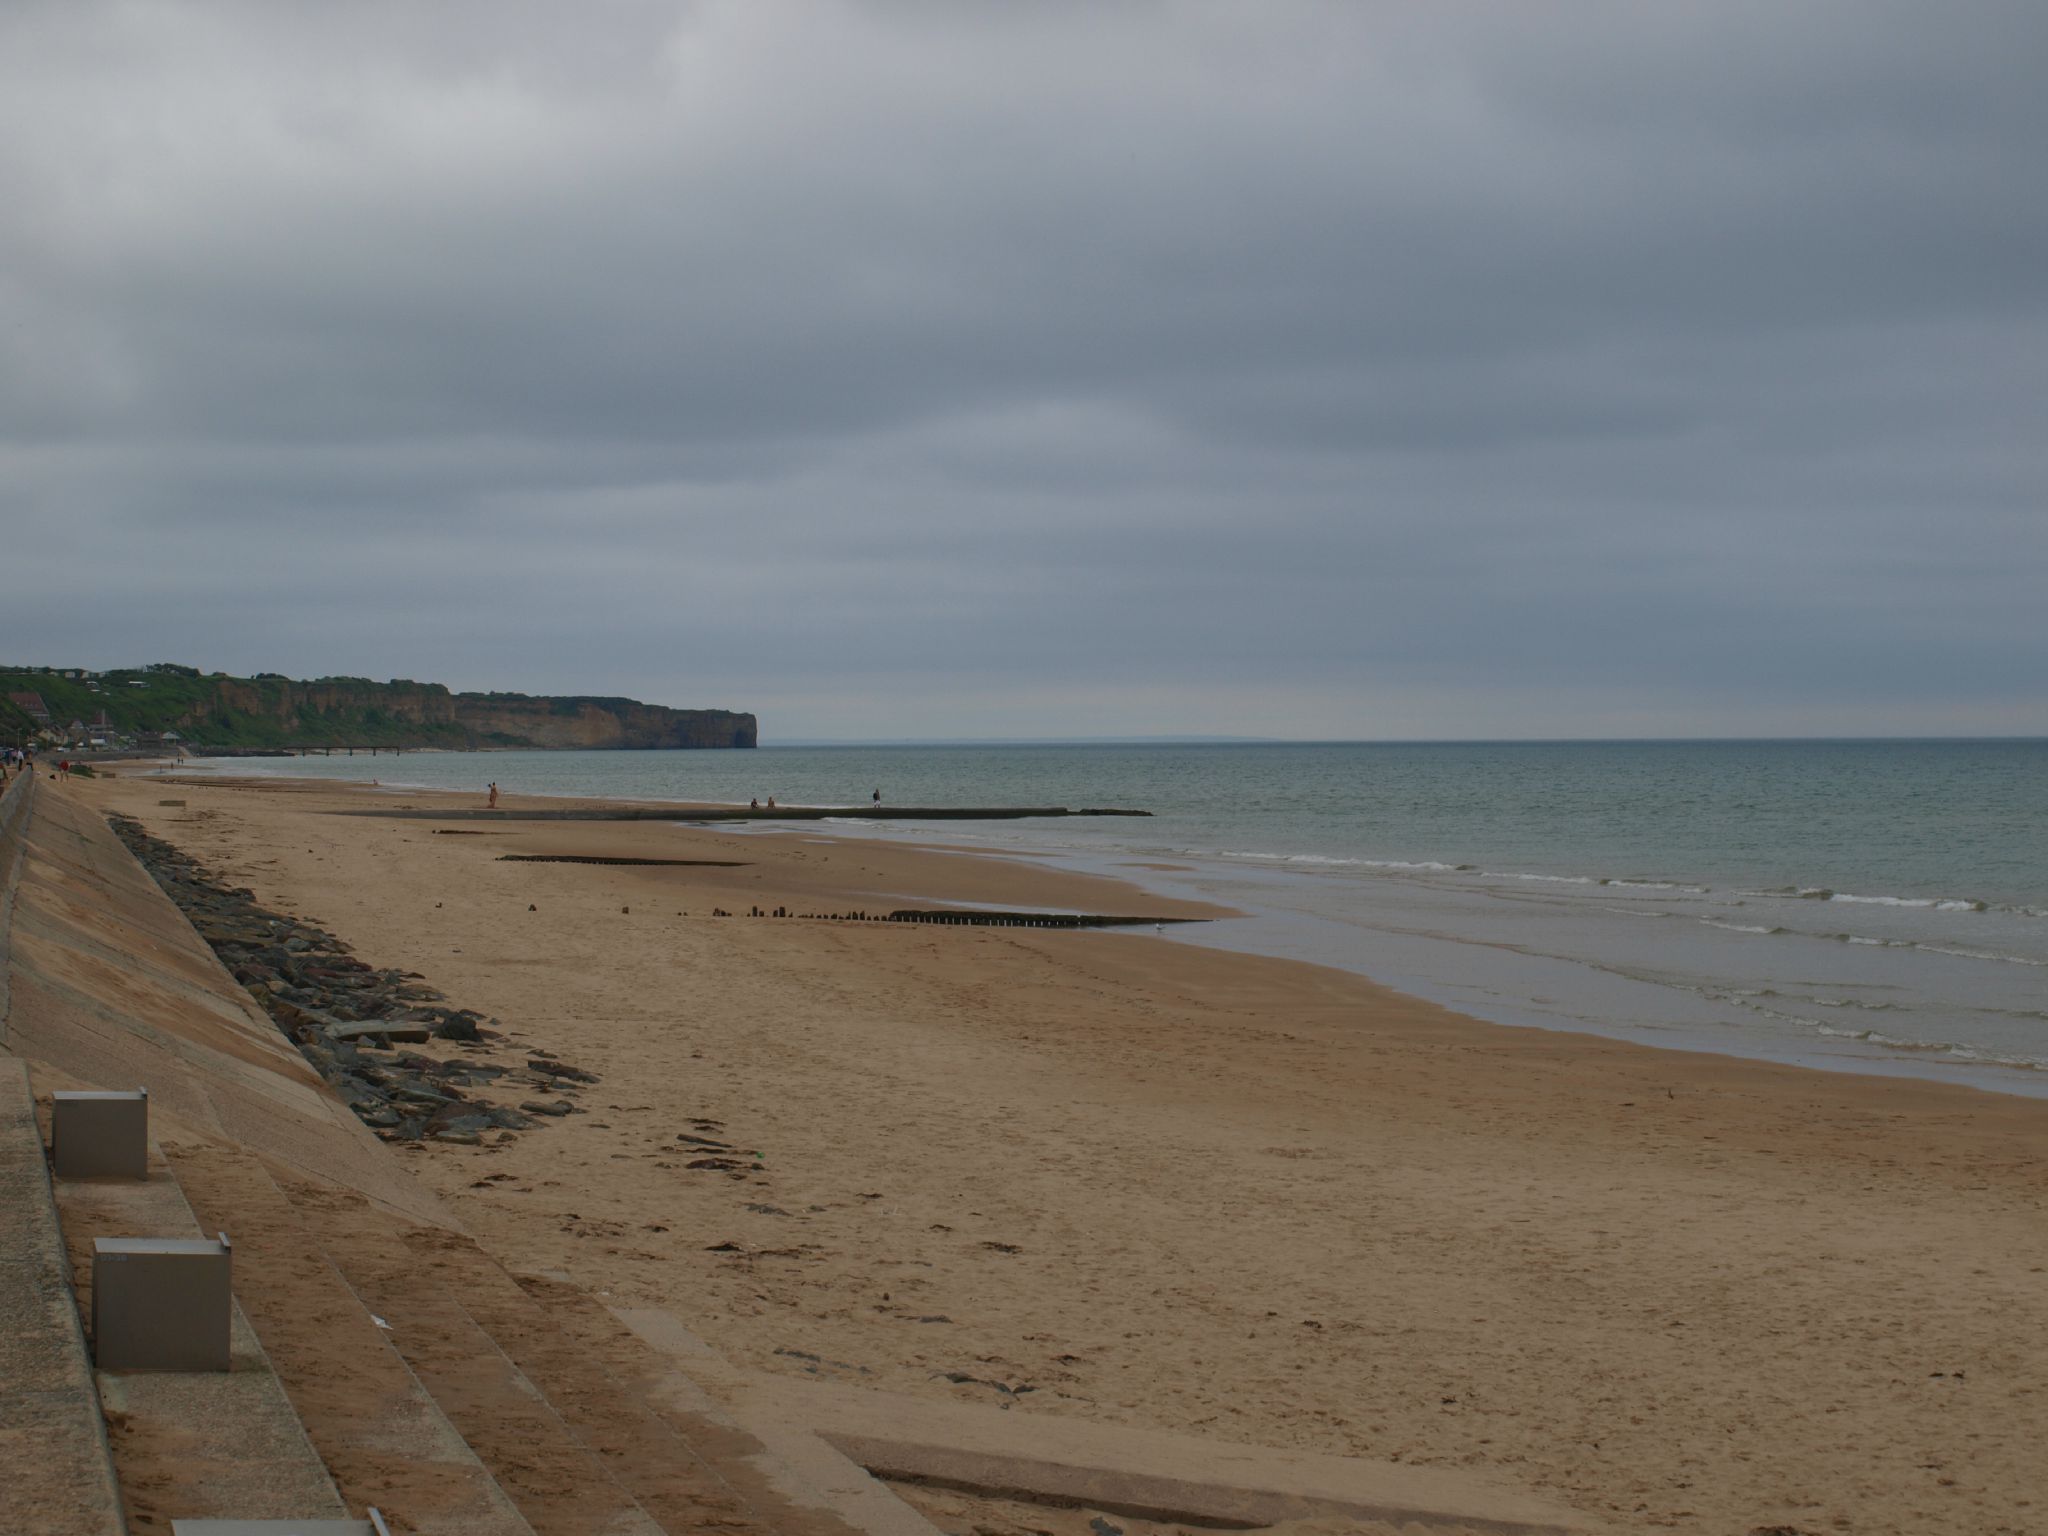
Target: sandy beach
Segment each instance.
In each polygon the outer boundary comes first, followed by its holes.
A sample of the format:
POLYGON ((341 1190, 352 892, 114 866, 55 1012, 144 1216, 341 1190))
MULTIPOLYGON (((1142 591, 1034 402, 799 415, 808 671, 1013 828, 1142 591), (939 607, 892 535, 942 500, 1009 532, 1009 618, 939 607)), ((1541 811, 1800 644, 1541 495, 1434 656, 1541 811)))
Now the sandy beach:
POLYGON ((1480 1023, 1337 971, 1216 952, 1155 935, 712 916, 713 908, 829 912, 959 902, 1166 916, 1213 916, 1118 882, 995 858, 796 830, 736 833, 659 824, 437 823, 330 815, 372 804, 431 806, 437 799, 284 781, 155 782, 125 775, 50 789, 134 817, 267 905, 324 924, 373 965, 403 967, 498 1021, 507 1064, 539 1048, 598 1075, 579 1112, 499 1143, 393 1148, 508 1268, 561 1273, 616 1303, 668 1306, 744 1367, 1047 1414, 1486 1473, 1577 1509, 1591 1530, 2012 1533, 2048 1530, 2048 1219, 2048 1104, 1916 1081, 1832 1074, 1480 1023), (725 860, 725 866, 502 862, 505 854, 725 860), (739 1168, 693 1166, 692 1135, 742 1148, 739 1168))

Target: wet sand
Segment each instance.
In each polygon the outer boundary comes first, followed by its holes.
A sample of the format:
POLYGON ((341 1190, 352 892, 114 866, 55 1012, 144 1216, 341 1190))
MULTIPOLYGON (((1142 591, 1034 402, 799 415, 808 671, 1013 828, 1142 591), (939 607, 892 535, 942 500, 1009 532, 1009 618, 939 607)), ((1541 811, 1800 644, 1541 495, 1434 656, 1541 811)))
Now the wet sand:
POLYGON ((600 1075, 575 1114, 497 1145, 395 1150, 511 1268, 562 1271, 617 1303, 669 1306, 740 1365, 930 1396, 1421 1464, 1484 1469, 1619 1529, 1983 1532, 2048 1530, 2048 1308, 2048 1105, 1937 1084, 1847 1076, 1483 1024, 1335 971, 1206 950, 1153 935, 710 917, 712 907, 839 911, 959 902, 1158 915, 1202 915, 1115 882, 990 857, 820 834, 708 831, 654 824, 468 824, 454 837, 423 823, 323 815, 376 797, 326 784, 165 784, 129 778, 59 789, 132 815, 272 905, 322 923, 374 965, 404 967, 502 1022, 506 1062, 539 1047, 600 1075), (504 863, 505 853, 720 859, 738 867, 504 863))

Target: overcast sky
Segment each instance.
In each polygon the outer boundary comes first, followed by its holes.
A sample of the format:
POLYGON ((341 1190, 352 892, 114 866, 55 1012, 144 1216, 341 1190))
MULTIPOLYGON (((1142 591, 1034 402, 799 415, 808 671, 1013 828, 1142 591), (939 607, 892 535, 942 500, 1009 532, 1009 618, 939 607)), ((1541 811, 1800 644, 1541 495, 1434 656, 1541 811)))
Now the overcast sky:
POLYGON ((1227 733, 1301 737, 2044 733, 2048 718, 2048 4, 1896 3, 1158 3, 176 4, 6 0, 0 22, 0 660, 369 675, 756 710, 764 738, 1227 733))

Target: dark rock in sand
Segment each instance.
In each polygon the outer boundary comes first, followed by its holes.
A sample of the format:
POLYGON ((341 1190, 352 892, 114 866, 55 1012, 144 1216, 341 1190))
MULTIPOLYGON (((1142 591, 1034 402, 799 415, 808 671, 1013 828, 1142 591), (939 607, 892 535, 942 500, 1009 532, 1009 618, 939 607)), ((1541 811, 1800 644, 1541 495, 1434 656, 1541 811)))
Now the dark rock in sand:
MULTIPOLYGON (((248 888, 226 888, 175 846, 149 836, 129 818, 109 816, 111 827, 214 949, 221 962, 359 1117, 387 1141, 417 1141, 423 1136, 474 1142, 487 1130, 529 1130, 534 1121, 510 1107, 469 1099, 458 1086, 502 1078, 508 1068, 475 1061, 443 1062, 415 1054, 387 1056, 366 1047, 441 1038, 472 1046, 485 1038, 480 1013, 440 1006, 445 997, 417 973, 371 966, 349 954, 349 946, 314 924, 262 910, 248 888)), ((566 1086, 596 1077, 566 1067, 556 1074, 566 1086)), ((556 1116, 573 1112, 567 1103, 541 1111, 556 1116)))
POLYGON ((481 1039, 476 1016, 465 1011, 436 1009, 437 1020, 432 1032, 435 1038, 468 1042, 481 1039))
POLYGON ((432 1032, 426 1025, 381 1019, 374 1019, 358 1022, 332 1024, 325 1030, 330 1039, 341 1041, 375 1037, 395 1042, 424 1042, 431 1037, 432 1032))
POLYGON ((600 1080, 598 1076, 562 1062, 535 1057, 527 1061, 528 1068, 547 1077, 594 1085, 600 1080))

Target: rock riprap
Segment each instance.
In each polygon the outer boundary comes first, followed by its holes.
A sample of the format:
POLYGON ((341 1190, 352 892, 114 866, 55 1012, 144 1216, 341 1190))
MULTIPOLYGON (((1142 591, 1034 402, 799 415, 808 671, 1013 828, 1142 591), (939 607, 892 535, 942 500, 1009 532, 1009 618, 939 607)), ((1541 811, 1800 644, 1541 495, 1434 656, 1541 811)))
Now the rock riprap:
POLYGON ((524 1071, 481 1059, 500 1035, 497 1019, 452 1006, 416 972, 375 968, 354 957, 345 942, 308 921, 262 909, 248 889, 229 887, 175 845, 150 835, 131 818, 109 815, 111 827, 214 950, 226 968, 361 1119, 386 1140, 478 1143, 486 1131, 520 1131, 536 1125, 533 1114, 555 1117, 580 1112, 572 1096, 597 1076, 553 1059, 534 1059, 524 1071), (446 1059, 396 1047, 448 1041, 469 1054, 446 1059), (491 1088, 530 1096, 519 1108, 494 1102, 477 1090, 491 1088))

